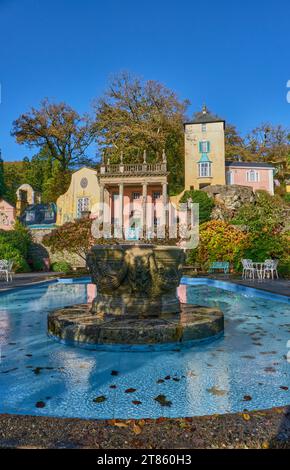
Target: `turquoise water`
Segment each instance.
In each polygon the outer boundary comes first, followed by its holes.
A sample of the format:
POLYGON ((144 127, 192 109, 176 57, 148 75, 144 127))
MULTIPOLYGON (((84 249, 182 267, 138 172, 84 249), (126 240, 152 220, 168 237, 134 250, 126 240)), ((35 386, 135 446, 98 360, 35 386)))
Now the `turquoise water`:
POLYGON ((109 352, 95 351, 62 345, 49 338, 46 333, 47 313, 57 307, 84 302, 93 297, 92 285, 82 284, 59 284, 58 283, 0 294, 0 341, 1 351, 0 374, 0 413, 11 413, 50 416, 91 418, 133 418, 166 416, 175 417, 223 413, 285 405, 290 403, 290 365, 287 361, 287 342, 290 338, 290 308, 289 304, 258 297, 250 297, 248 293, 231 292, 217 287, 204 285, 183 286, 181 294, 190 303, 220 307, 225 313, 225 336, 211 343, 179 351, 147 352, 109 352), (164 394, 163 405, 154 399, 164 394))

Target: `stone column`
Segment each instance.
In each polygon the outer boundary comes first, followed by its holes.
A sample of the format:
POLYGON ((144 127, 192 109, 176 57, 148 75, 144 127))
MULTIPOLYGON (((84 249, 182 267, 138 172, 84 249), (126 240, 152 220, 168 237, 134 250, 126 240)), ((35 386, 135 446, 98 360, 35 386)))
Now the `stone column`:
POLYGON ((124 237, 124 225, 123 217, 124 207, 124 183, 119 183, 119 217, 120 231, 120 235, 123 240, 124 237))
POLYGON ((104 184, 101 184, 100 187, 100 199, 99 214, 99 218, 102 219, 103 219, 104 213, 104 184))
POLYGON ((167 206, 168 201, 167 190, 167 182, 162 184, 162 191, 163 207, 164 215, 165 233, 165 237, 166 235, 166 229, 170 230, 169 229, 169 212, 167 206))
POLYGON ((147 216, 146 212, 147 196, 147 182, 144 182, 142 186, 142 215, 143 233, 143 238, 146 238, 146 230, 147 216))

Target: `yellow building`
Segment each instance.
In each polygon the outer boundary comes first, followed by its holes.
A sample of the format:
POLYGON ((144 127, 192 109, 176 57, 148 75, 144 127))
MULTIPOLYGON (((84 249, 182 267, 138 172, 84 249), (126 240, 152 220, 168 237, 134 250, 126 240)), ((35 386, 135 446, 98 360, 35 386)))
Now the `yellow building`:
POLYGON ((57 219, 56 224, 61 225, 65 223, 81 217, 85 213, 93 212, 94 205, 100 201, 100 189, 97 177, 97 171, 86 167, 84 167, 72 174, 71 183, 66 193, 60 196, 57 200, 57 219))
POLYGON ((201 112, 195 114, 193 121, 184 124, 185 134, 185 190, 193 189, 197 190, 209 185, 220 184, 225 185, 225 121, 210 113, 204 105, 201 112))
POLYGON ((21 216, 24 211, 26 207, 30 205, 39 204, 41 201, 41 196, 39 192, 35 191, 34 190, 31 185, 27 184, 23 184, 17 189, 16 194, 16 216, 21 216))

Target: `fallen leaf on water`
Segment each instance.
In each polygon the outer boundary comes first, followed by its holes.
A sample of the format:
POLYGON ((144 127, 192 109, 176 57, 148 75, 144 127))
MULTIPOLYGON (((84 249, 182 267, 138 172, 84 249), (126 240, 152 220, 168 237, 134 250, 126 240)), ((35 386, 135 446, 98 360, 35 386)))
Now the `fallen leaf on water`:
POLYGON ((133 393, 137 390, 134 388, 129 388, 125 390, 125 393, 133 393))
POLYGON ((252 399, 253 398, 249 395, 245 395, 243 399, 245 400, 243 401, 251 401, 252 399))
POLYGON ((93 402, 97 403, 101 403, 104 402, 107 398, 104 396, 100 396, 95 398, 94 397, 93 402))
POLYGON ((158 379, 157 381, 157 385, 158 384, 164 383, 164 380, 162 379, 158 379))
POLYGON ((274 373, 276 372, 276 369, 275 368, 270 366, 271 367, 265 367, 264 370, 265 372, 274 373))
POLYGON ((172 402, 168 400, 167 399, 165 395, 159 395, 153 399, 158 402, 161 406, 166 406, 170 407, 172 404, 172 402))
POLYGON ((190 377, 196 377, 197 376, 193 371, 189 371, 187 375, 190 377))
POLYGON ((139 405, 143 403, 142 402, 138 400, 134 400, 131 402, 135 405, 139 405))
POLYGON ((227 394, 227 391, 225 390, 220 389, 214 386, 212 387, 208 389, 207 388, 207 392, 217 396, 223 396, 227 394))
POLYGON ((286 386, 280 386, 280 389, 287 391, 289 388, 286 386))
POLYGON ((40 401, 36 402, 35 406, 38 408, 44 408, 45 407, 45 403, 43 401, 40 401))
POLYGON ((260 354, 263 355, 272 355, 277 354, 277 351, 261 351, 260 354))
POLYGON ((116 376, 120 373, 118 371, 114 370, 112 370, 111 374, 112 376, 116 376))

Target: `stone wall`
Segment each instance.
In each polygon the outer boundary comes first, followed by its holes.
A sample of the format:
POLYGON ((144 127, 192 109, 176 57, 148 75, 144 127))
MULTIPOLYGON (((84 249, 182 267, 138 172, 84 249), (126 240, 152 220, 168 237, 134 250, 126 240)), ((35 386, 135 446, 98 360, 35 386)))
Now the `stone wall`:
POLYGON ((215 206, 212 212, 211 218, 215 220, 228 220, 235 216, 242 205, 247 203, 251 203, 255 201, 255 196, 253 191, 251 187, 246 186, 234 185, 214 185, 201 189, 204 191, 214 200, 215 206))
POLYGON ((50 249, 43 245, 42 241, 44 236, 52 231, 52 229, 32 229, 30 231, 32 238, 32 244, 30 250, 29 257, 33 259, 41 259, 49 257, 51 264, 58 261, 65 261, 69 263, 73 268, 85 267, 85 261, 80 257, 78 255, 67 252, 62 252, 52 253, 50 249))

